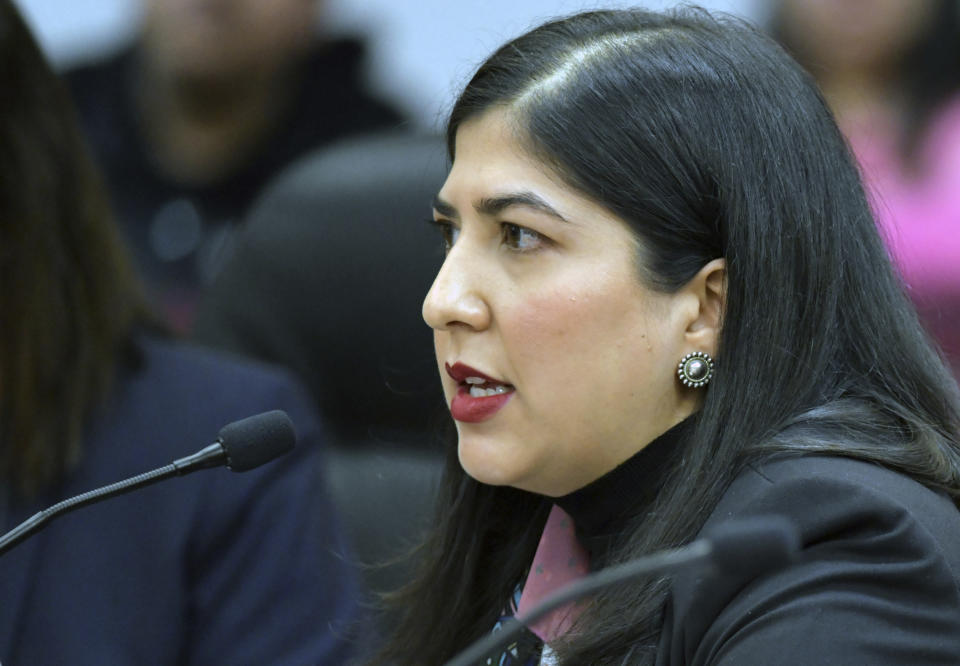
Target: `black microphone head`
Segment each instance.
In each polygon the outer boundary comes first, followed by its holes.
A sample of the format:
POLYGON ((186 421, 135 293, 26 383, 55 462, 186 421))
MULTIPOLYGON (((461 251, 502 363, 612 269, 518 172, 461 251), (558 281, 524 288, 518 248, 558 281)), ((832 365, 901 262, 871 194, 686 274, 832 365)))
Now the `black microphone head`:
POLYGON ((227 457, 226 466, 233 471, 240 472, 252 469, 288 452, 294 448, 296 437, 293 425, 287 414, 279 409, 244 418, 226 425, 219 431, 218 440, 222 445, 227 457))
POLYGON ((797 559, 800 549, 800 534, 793 522, 781 516, 768 515, 729 521, 718 525, 715 529, 707 531, 704 535, 712 544, 711 561, 723 572, 733 574, 747 574, 758 575, 778 569, 797 559))

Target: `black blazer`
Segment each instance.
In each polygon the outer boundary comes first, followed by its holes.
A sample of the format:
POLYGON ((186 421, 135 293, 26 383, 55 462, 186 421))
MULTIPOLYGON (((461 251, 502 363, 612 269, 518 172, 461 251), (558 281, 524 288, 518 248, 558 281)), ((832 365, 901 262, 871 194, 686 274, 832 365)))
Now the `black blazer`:
POLYGON ((960 513, 950 500, 907 477, 872 464, 842 458, 808 457, 778 459, 750 468, 734 481, 705 525, 704 531, 733 518, 777 513, 795 521, 801 531, 802 549, 800 561, 778 572, 757 578, 713 575, 675 579, 657 660, 658 666, 841 665, 960 665, 960 513))

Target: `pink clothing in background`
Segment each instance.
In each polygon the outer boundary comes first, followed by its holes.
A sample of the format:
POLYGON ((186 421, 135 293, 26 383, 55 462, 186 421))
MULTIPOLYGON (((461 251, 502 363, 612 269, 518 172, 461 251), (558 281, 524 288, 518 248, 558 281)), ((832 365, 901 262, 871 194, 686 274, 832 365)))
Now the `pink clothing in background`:
POLYGON ((960 98, 955 98, 936 115, 920 147, 918 169, 915 175, 902 166, 897 145, 898 134, 892 122, 877 117, 841 123, 860 165, 880 230, 925 325, 947 355, 955 374, 960 378, 960 98))

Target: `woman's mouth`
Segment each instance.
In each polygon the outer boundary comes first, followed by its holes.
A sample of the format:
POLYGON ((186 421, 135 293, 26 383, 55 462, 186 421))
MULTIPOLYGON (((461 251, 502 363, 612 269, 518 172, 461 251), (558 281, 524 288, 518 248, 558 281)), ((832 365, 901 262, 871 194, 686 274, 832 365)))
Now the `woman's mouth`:
POLYGON ((450 409, 454 419, 461 422, 472 423, 485 421, 493 416, 513 397, 515 390, 512 385, 498 381, 462 363, 457 363, 452 366, 446 363, 446 370, 451 377, 458 382, 457 392, 451 401, 450 409))

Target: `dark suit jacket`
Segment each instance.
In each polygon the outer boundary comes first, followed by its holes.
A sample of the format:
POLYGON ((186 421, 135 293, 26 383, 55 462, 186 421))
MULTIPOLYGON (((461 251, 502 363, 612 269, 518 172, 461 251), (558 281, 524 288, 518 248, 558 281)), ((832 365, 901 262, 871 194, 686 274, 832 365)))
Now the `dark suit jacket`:
POLYGON ((240 475, 224 468, 205 470, 83 508, 56 521, 0 558, 0 659, 4 666, 226 664, 322 664, 338 666, 348 660, 348 646, 342 635, 357 611, 355 578, 341 558, 342 538, 321 478, 323 439, 309 401, 288 377, 262 365, 234 362, 208 352, 160 341, 144 342, 144 367, 121 381, 109 409, 89 427, 84 460, 65 484, 31 506, 11 505, 4 527, 8 529, 53 502, 166 464, 214 441, 220 428, 230 421, 277 407, 288 412, 299 435, 295 452, 240 475))
POLYGON ((799 526, 803 546, 800 561, 778 572, 757 578, 713 575, 676 578, 657 662, 663 666, 692 666, 813 665, 916 666, 960 664, 960 514, 950 501, 907 477, 870 464, 838 457, 781 458, 750 469, 736 479, 704 527, 705 531, 729 519, 773 513, 789 517, 799 526))

